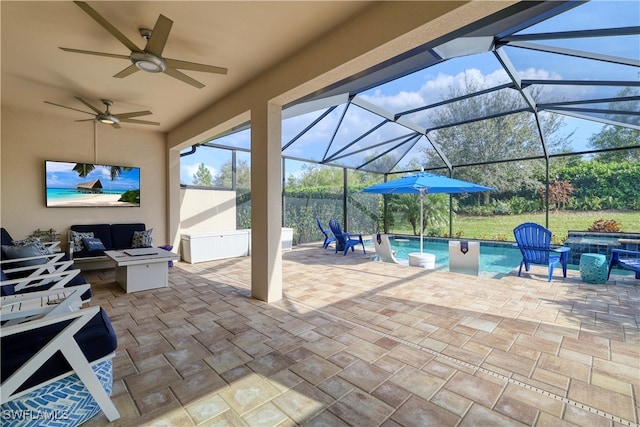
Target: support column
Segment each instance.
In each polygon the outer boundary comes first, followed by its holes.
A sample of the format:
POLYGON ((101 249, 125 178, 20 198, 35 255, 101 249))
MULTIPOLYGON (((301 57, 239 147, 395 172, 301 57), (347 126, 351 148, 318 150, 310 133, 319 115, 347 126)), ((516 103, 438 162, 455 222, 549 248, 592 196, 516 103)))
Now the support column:
POLYGON ((181 197, 180 180, 180 152, 176 149, 167 149, 167 167, 168 173, 166 182, 167 194, 167 216, 166 220, 167 234, 167 238, 166 242, 171 245, 177 250, 180 246, 180 237, 179 230, 181 222, 180 211, 180 201, 181 197))
POLYGON ((279 301, 282 297, 282 257, 281 230, 282 226, 281 193, 281 132, 282 110, 280 105, 265 102, 253 106, 251 112, 251 269, 251 291, 252 297, 268 302, 279 301))

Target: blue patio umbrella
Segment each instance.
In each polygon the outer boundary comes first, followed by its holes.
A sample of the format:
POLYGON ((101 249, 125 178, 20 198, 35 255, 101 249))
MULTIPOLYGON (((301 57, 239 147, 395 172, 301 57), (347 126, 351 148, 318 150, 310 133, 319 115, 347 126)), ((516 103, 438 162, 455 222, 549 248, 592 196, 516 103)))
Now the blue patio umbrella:
POLYGON ((421 199, 420 208, 420 252, 422 255, 423 249, 423 206, 425 194, 435 194, 439 193, 450 194, 491 191, 495 191, 495 188, 488 187, 477 184, 425 172, 423 171, 410 175, 391 181, 371 186, 362 190, 361 192, 383 194, 419 194, 421 199))

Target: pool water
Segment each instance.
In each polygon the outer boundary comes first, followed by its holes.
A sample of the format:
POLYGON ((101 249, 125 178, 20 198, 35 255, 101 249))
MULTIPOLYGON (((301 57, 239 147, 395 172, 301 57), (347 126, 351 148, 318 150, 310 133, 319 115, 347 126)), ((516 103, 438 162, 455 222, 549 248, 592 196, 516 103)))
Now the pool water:
MULTIPOLYGON (((492 277, 496 278, 501 277, 509 273, 519 266, 522 257, 519 250, 507 244, 488 244, 481 241, 480 252, 480 263, 479 267, 481 276, 492 277)), ((424 239, 423 252, 433 253, 436 256, 435 267, 439 270, 449 271, 449 250, 448 241, 444 240, 436 240, 424 239)), ((399 259, 408 260, 408 254, 414 252, 419 252, 419 238, 394 237, 390 237, 390 241, 392 249, 398 252, 394 255, 399 259)))

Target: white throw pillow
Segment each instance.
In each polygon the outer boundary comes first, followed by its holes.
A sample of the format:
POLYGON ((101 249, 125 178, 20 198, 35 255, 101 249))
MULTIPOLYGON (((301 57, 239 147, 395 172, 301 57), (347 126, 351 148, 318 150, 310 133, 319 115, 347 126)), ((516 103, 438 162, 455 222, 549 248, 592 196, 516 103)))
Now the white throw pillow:
POLYGON ((132 245, 131 243, 132 248, 137 248, 152 247, 152 233, 153 229, 149 229, 144 231, 134 231, 132 241, 132 245))

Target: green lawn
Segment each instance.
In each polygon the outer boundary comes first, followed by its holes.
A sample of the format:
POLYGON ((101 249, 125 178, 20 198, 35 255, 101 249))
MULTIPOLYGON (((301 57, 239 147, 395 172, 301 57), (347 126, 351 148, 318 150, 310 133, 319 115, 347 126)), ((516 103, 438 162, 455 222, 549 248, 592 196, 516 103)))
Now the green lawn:
MULTIPOLYGON (((549 226, 554 236, 554 243, 560 244, 566 239, 569 230, 586 231, 596 220, 601 219, 607 220, 612 219, 621 224, 621 232, 635 232, 640 233, 640 212, 636 211, 561 211, 557 213, 549 212, 549 226)), ((458 216, 454 219, 453 235, 459 237, 493 240, 501 240, 514 241, 512 230, 518 225, 525 222, 536 222, 545 226, 545 214, 535 214, 513 215, 486 217, 458 216)), ((413 234, 410 224, 405 224, 396 218, 396 225, 392 232, 400 234, 413 234)))

